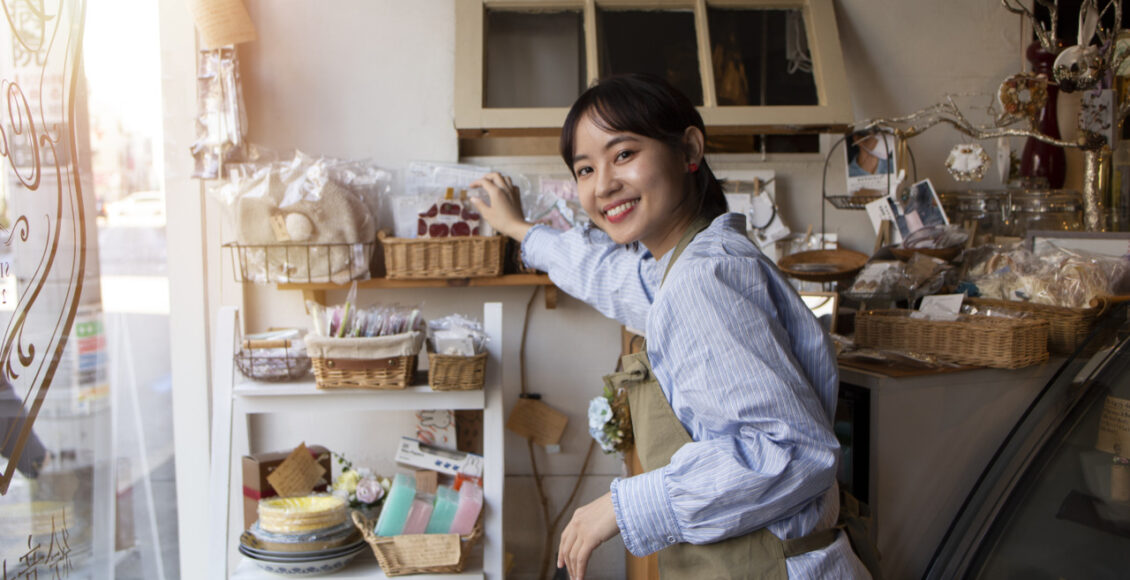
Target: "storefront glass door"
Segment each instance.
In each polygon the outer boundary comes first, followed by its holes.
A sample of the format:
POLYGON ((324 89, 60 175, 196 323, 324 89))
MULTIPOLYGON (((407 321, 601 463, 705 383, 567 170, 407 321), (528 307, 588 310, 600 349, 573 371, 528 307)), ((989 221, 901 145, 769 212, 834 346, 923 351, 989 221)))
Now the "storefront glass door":
POLYGON ((0 299, 0 552, 3 578, 176 578, 178 573, 169 337, 169 291, 166 249, 160 61, 156 3, 115 0, 0 0, 5 17, 0 23, 0 299))

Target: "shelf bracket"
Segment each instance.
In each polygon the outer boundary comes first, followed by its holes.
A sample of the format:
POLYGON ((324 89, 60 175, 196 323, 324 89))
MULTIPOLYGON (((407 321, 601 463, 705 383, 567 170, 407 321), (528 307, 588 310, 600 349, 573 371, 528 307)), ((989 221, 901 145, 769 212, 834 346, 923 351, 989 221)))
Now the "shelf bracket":
POLYGON ((554 285, 551 284, 544 286, 545 300, 545 306, 547 310, 551 310, 556 309, 558 297, 558 288, 554 285))
POLYGON ((325 307, 326 295, 326 290, 310 289, 302 289, 303 300, 303 304, 306 309, 306 313, 309 314, 309 309, 306 305, 307 301, 312 301, 325 307))

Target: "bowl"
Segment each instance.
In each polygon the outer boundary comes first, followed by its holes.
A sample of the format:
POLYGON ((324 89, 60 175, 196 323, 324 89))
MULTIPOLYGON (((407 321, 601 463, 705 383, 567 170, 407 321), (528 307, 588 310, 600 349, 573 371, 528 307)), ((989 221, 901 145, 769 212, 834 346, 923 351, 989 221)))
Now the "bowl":
POLYGON ((821 282, 829 282, 848 279, 854 276, 866 263, 869 258, 866 254, 850 250, 838 249, 834 250, 815 250, 786 255, 778 260, 778 268, 783 272, 791 277, 804 281, 821 282))
POLYGON ((353 549, 333 556, 308 559, 270 559, 251 555, 240 545, 240 551, 244 556, 251 560, 261 569, 267 572, 292 577, 304 577, 315 576, 333 573, 345 567, 353 558, 366 549, 367 545, 363 542, 356 545, 353 549))
POLYGON ((911 248, 892 246, 889 249, 894 256, 902 261, 906 261, 913 257, 914 253, 919 253, 948 262, 954 260, 961 252, 964 246, 956 246, 945 248, 911 248))

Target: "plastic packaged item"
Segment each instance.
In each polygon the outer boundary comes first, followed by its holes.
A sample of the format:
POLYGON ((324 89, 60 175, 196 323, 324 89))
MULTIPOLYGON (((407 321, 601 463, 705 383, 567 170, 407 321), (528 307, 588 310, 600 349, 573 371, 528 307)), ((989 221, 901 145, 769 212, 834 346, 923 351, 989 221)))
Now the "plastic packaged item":
POLYGON ((425 533, 449 533, 458 507, 459 495, 454 489, 448 486, 439 486, 437 489, 434 506, 431 517, 426 528, 425 533))
POLYGON ((421 494, 416 495, 413 501, 402 532, 404 534, 418 534, 425 533, 433 512, 436 496, 431 494, 421 494))
POLYGON ((229 246, 235 247, 241 280, 259 283, 300 282, 343 282, 368 278, 370 260, 378 226, 374 211, 392 179, 392 174, 368 162, 316 158, 297 152, 293 159, 283 162, 245 164, 233 167, 227 180, 210 190, 225 206, 234 226, 235 238, 229 246))
POLYGON ((260 500, 258 508, 258 522, 261 528, 268 532, 286 534, 304 533, 332 528, 347 521, 346 504, 341 498, 327 494, 291 497, 277 497, 260 500))
POLYGON ((459 503, 451 527, 451 533, 466 534, 471 532, 477 520, 483 504, 483 495, 482 488, 477 485, 462 485, 459 491, 459 503))
POLYGON ((487 337, 480 322, 458 314, 454 314, 427 322, 431 337, 433 352, 446 355, 473 356, 483 351, 487 337))
POLYGON ((476 212, 468 200, 466 190, 461 190, 458 200, 454 194, 454 188, 449 187, 441 200, 437 201, 426 210, 420 213, 417 222, 417 238, 439 238, 476 236, 480 234, 481 215, 476 212))
POLYGON ((416 494, 414 478, 403 473, 396 473, 391 488, 386 498, 375 528, 376 536, 392 536, 402 534, 416 494))

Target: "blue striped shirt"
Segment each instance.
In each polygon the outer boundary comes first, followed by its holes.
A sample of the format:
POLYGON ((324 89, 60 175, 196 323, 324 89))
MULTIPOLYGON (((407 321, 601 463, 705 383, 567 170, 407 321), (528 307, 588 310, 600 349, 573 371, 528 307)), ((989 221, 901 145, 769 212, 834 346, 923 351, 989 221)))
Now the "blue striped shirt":
MULTIPOLYGON (((612 499, 622 538, 629 551, 641 557, 678 542, 711 543, 766 527, 781 539, 797 538, 835 524, 839 507, 835 475, 840 447, 832 429, 838 386, 837 364, 829 338, 792 287, 745 235, 744 215, 728 214, 718 217, 689 244, 660 288, 672 251, 657 260, 644 247, 634 250, 615 244, 600 230, 558 232, 543 226, 532 227, 522 245, 526 265, 546 271, 558 287, 627 326, 645 329, 648 356, 654 373, 675 414, 694 440, 677 451, 664 468, 612 482, 612 499)), ((790 578, 869 578, 843 533, 827 548, 787 559, 790 578)))

